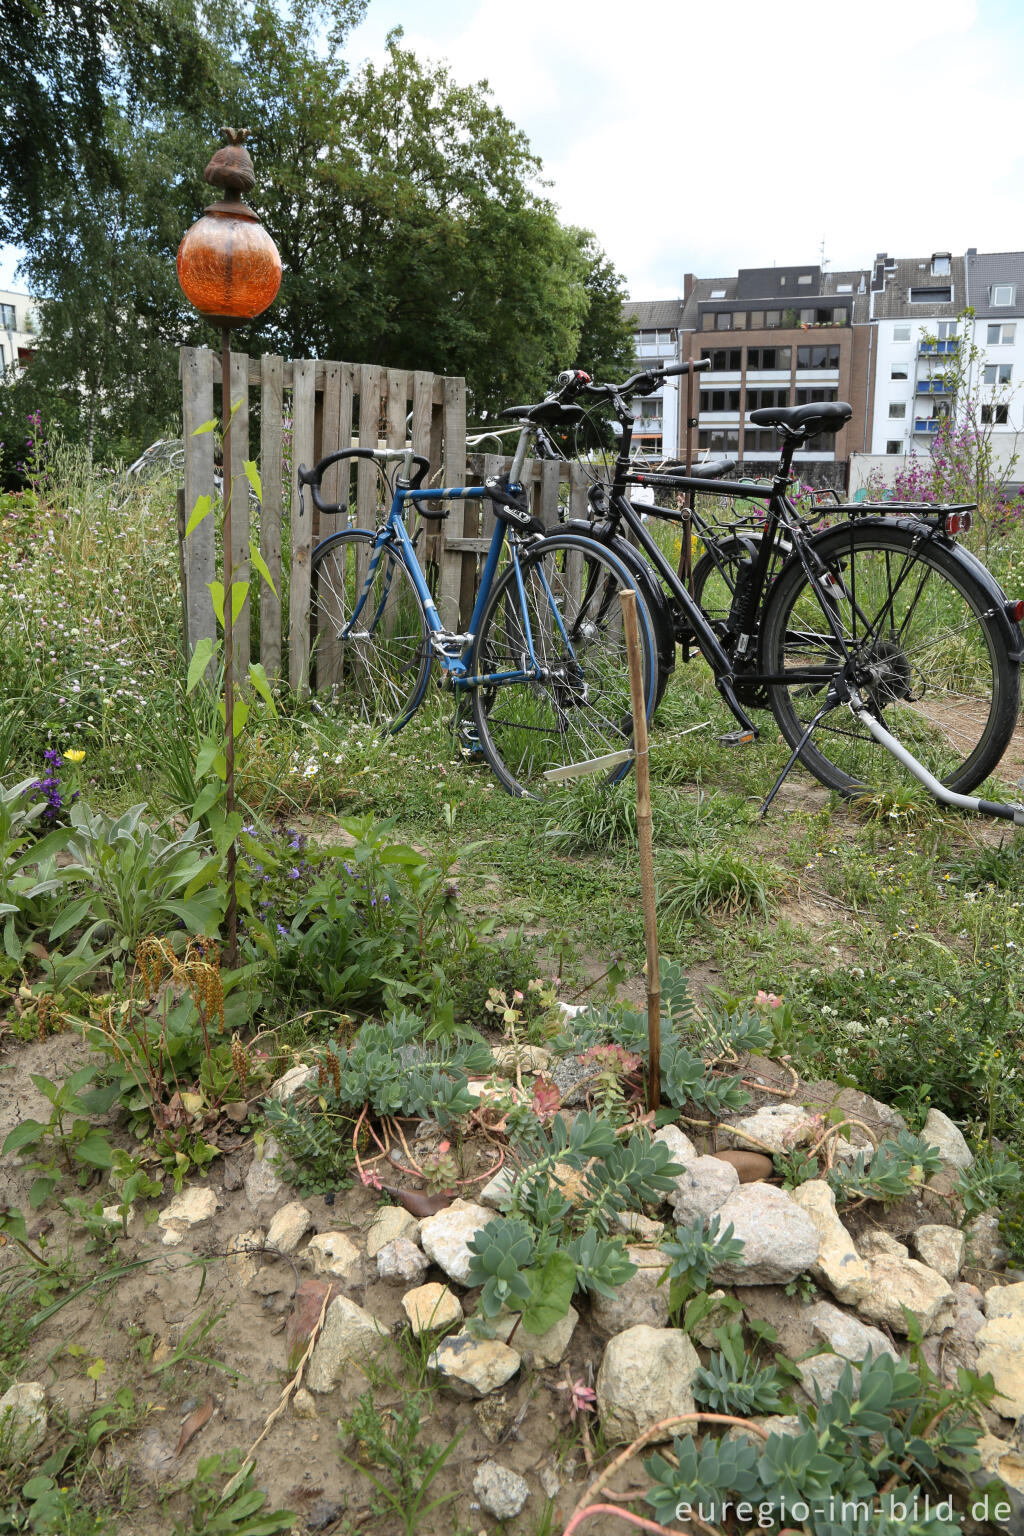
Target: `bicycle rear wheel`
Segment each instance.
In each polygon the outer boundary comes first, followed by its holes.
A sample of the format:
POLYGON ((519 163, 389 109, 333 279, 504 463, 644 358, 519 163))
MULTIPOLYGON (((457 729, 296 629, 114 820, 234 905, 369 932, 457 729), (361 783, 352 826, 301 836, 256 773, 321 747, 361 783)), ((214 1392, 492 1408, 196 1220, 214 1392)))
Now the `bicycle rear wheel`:
MULTIPOLYGON (((992 614, 991 600, 948 546, 900 527, 865 527, 854 524, 834 529, 813 544, 826 570, 824 599, 841 630, 852 661, 852 679, 878 719, 939 781, 960 792, 970 792, 997 766, 1012 736, 1020 700, 1020 666, 1008 659, 1003 636, 992 614)), ((824 701, 829 677, 844 668, 845 659, 827 621, 822 601, 799 564, 793 563, 771 591, 762 630, 761 667, 767 673, 802 672, 804 679, 769 687, 771 707, 785 740, 795 746, 824 701)), ((847 795, 906 784, 906 772, 844 705, 825 716, 799 758, 823 784, 847 795)))
POLYGON ((389 545, 376 546, 373 532, 348 528, 326 540, 314 551, 311 566, 311 689, 328 698, 333 706, 388 734, 400 730, 418 706, 427 687, 431 658, 427 619, 418 593, 401 553, 389 545))
MULTIPOLYGON (((619 592, 636 588, 625 566, 606 549, 581 535, 555 534, 520 552, 521 591, 514 564, 505 570, 492 591, 483 615, 469 666, 475 676, 513 675, 509 680, 485 682, 475 688, 473 700, 475 721, 481 745, 500 783, 513 795, 540 796, 567 779, 594 772, 607 783, 618 782, 632 767, 632 723, 629 675, 619 592), (534 670, 533 657, 542 672, 528 681, 522 674, 534 670)), ((639 596, 637 602, 646 713, 650 719, 657 686, 657 665, 650 614, 639 596)))

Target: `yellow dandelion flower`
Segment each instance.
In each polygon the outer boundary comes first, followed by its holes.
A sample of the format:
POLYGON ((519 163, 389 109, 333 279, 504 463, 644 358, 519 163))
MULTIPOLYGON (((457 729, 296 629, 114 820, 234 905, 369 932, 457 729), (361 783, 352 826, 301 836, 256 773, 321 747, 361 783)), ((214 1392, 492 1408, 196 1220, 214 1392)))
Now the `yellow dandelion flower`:
POLYGON ((84 761, 86 755, 84 749, 68 749, 64 754, 65 759, 70 763, 78 764, 84 761))

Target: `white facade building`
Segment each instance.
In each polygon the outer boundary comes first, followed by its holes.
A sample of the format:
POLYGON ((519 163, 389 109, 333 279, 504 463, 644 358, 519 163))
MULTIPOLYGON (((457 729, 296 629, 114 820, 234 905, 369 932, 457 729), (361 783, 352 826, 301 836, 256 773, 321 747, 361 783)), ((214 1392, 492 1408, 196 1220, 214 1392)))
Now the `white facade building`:
POLYGON ((28 294, 12 290, 0 290, 0 380, 11 368, 20 373, 33 354, 37 343, 36 337, 37 323, 34 301, 28 294))

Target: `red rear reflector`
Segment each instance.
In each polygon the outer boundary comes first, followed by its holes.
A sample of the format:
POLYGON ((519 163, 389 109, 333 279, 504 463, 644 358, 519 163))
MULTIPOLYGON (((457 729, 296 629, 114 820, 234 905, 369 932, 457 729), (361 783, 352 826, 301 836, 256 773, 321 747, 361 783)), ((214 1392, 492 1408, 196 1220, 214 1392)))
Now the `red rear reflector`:
POLYGON ((972 526, 974 516, 969 512, 948 513, 944 520, 944 528, 946 533, 951 536, 955 536, 959 534, 968 532, 972 526))
POLYGON ((1008 617, 1014 622, 1020 622, 1024 621, 1024 599, 1006 602, 1005 609, 1008 617))

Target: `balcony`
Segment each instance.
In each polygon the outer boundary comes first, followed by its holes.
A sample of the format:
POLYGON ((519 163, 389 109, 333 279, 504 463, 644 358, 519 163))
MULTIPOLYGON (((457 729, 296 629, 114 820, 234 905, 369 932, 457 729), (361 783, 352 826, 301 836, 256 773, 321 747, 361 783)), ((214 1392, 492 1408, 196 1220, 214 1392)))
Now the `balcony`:
POLYGON ((929 379, 925 380, 917 380, 916 391, 917 396, 930 395, 948 396, 952 392, 949 383, 943 379, 929 379))
POLYGON ((934 435, 938 430, 940 423, 940 418, 915 418, 914 423, 914 435, 929 436, 934 435))
POLYGON ((919 355, 936 356, 950 356, 956 353, 958 345, 958 338, 922 340, 919 346, 919 355))

